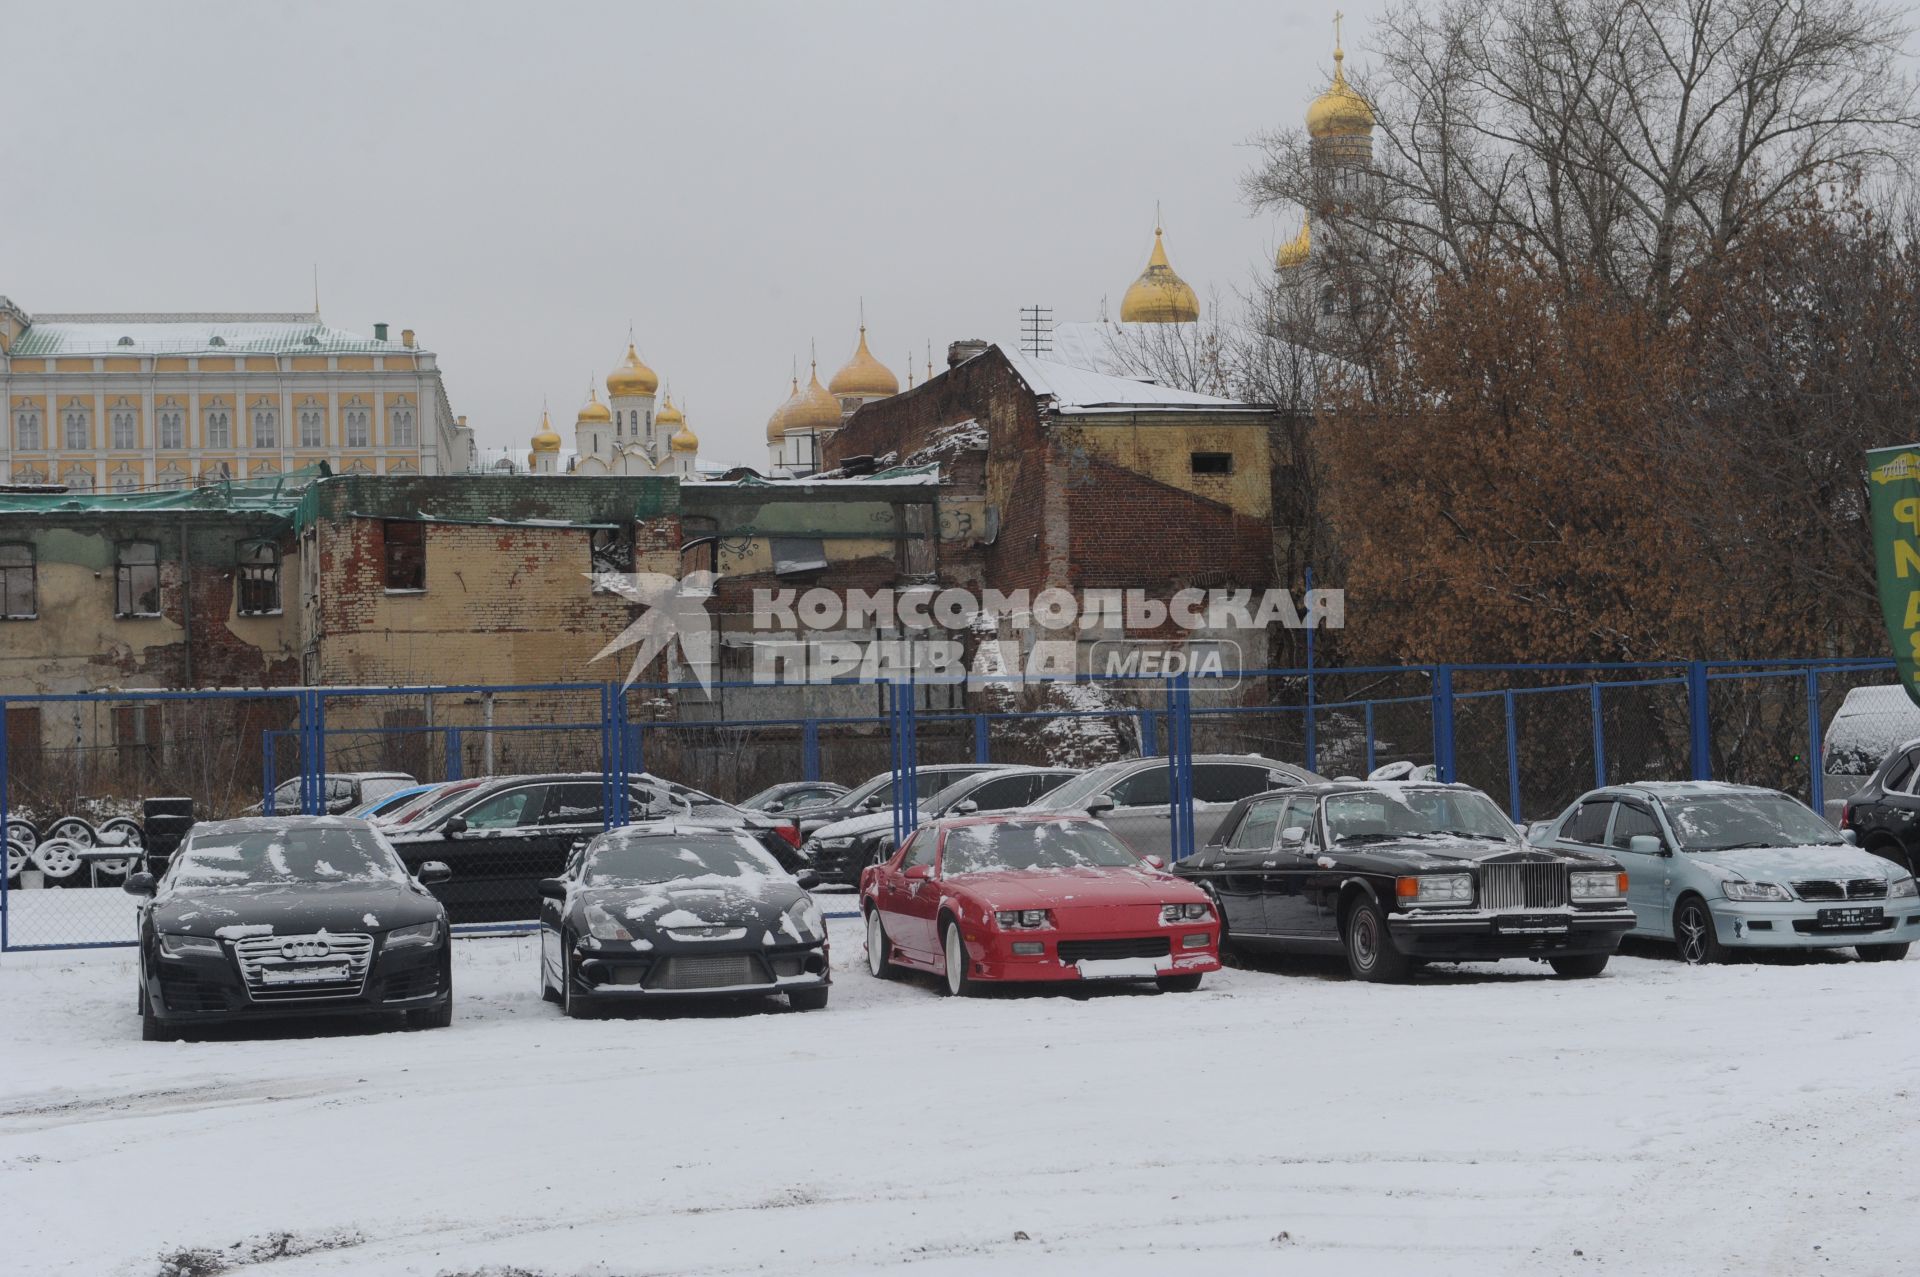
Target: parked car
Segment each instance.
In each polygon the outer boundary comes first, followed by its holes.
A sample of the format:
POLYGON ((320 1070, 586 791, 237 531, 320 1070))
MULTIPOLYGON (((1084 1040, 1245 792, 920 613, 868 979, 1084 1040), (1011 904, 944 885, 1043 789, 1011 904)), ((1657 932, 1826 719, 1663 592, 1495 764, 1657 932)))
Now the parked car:
POLYGON ((1850 832, 1862 849, 1888 860, 1910 873, 1920 864, 1920 740, 1912 740, 1894 747, 1854 794, 1840 802, 1836 820, 1842 832, 1850 832))
POLYGON ((560 1004, 568 1017, 581 1017, 608 1005, 687 997, 728 997, 783 994, 795 1011, 824 1009, 830 995, 830 958, 825 921, 807 890, 811 875, 792 876, 747 831, 655 822, 606 831, 572 854, 562 875, 539 883, 542 996, 560 1004))
MULTIPOLYGON (((342 814, 373 800, 417 784, 416 777, 400 772, 348 772, 324 774, 324 809, 327 814, 342 814)), ((301 778, 297 776, 279 784, 274 791, 275 815, 297 814, 300 802, 301 778)), ((265 803, 257 803, 246 809, 245 815, 263 814, 265 803)))
POLYGON ((1373 982, 1403 979, 1419 963, 1531 958, 1545 960, 1563 977, 1600 975, 1633 922, 1621 866, 1601 851, 1564 852, 1528 847, 1494 801, 1470 786, 1427 782, 1325 782, 1258 795, 1236 803, 1207 847, 1174 867, 1175 873, 1205 888, 1222 914, 1229 946, 1275 951, 1344 953, 1352 976, 1373 982))
POLYGON ((413 1027, 444 1027, 452 1017, 452 986, 447 910, 426 888, 449 877, 447 865, 427 861, 411 876, 388 841, 366 821, 291 815, 195 824, 159 879, 144 871, 129 875, 124 889, 142 898, 138 911, 139 1003, 144 1040, 163 1040, 193 1026, 258 1018, 403 1013, 413 1027))
POLYGON ((1590 791, 1561 814, 1547 833, 1547 846, 1570 851, 1603 851, 1626 866, 1635 935, 1673 941, 1688 964, 1721 962, 1732 950, 1854 947, 1862 959, 1893 960, 1905 957, 1911 940, 1920 937, 1920 904, 1913 876, 1901 866, 1861 849, 1791 796, 1764 788, 1706 782, 1645 782, 1590 791))
POLYGON ((845 786, 826 781, 796 781, 773 785, 738 803, 741 808, 770 814, 791 816, 817 808, 830 805, 849 791, 845 786))
MULTIPOLYGON (((857 816, 887 810, 893 805, 893 772, 881 772, 827 805, 811 809, 801 815, 798 822, 799 832, 803 839, 824 826, 857 816)), ((1007 764, 958 763, 921 765, 916 770, 916 797, 923 801, 956 781, 983 771, 1011 766, 1007 764)))
MULTIPOLYGON (((1034 811, 1083 812, 1096 816, 1140 854, 1171 858, 1172 845, 1170 762, 1164 756, 1120 760, 1097 767, 1044 795, 1030 806, 1034 811)), ((1316 774, 1255 755, 1193 754, 1194 842, 1203 846, 1238 799, 1280 787, 1322 780, 1316 774)))
POLYGON ((937 973, 947 994, 966 995, 985 982, 1153 981, 1166 991, 1190 991, 1219 966, 1217 919, 1205 893, 1142 858, 1099 822, 1081 815, 1020 812, 946 819, 922 825, 890 859, 863 872, 860 887, 870 973, 885 979, 904 967, 937 973))
POLYGON ((374 820, 387 813, 394 812, 418 802, 443 788, 443 783, 437 782, 406 787, 366 801, 341 814, 360 819, 374 820))
MULTIPOLYGON (((943 816, 1022 808, 1079 773, 1071 768, 1005 767, 966 775, 919 804, 916 824, 943 816)), ((889 857, 895 848, 892 808, 888 807, 819 828, 801 848, 807 863, 825 882, 857 886, 862 870, 889 857)))
MULTIPOLYGON (((515 776, 480 782, 410 824, 389 828, 389 836, 409 867, 437 859, 457 870, 441 894, 455 923, 531 920, 538 915, 538 882, 561 872, 571 854, 603 831, 606 824, 600 772, 515 776)), ((643 773, 629 778, 629 817, 635 822, 670 818, 682 824, 745 830, 791 868, 799 868, 799 854, 790 841, 791 831, 772 818, 742 811, 711 796, 643 773)))
POLYGON ((1828 726, 1823 741, 1821 760, 1823 775, 1823 816, 1837 824, 1845 801, 1860 791, 1894 754, 1911 749, 1920 735, 1920 711, 1899 683, 1854 688, 1849 690, 1828 726))
POLYGON ((407 801, 370 818, 380 827, 391 833, 444 812, 480 786, 514 778, 509 775, 495 775, 439 783, 407 801))

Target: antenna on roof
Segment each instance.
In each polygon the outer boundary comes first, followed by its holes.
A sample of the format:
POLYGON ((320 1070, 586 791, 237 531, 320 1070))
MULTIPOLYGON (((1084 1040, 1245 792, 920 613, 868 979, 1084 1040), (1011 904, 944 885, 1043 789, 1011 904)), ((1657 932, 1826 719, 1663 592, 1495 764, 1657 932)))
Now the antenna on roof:
POLYGON ((929 337, 926 343, 926 371, 927 379, 931 380, 934 375, 933 367, 931 359, 931 342, 929 337))
POLYGON ((1035 357, 1051 353, 1052 308, 1037 304, 1021 309, 1021 346, 1025 353, 1035 357))
POLYGON ((317 262, 312 265, 313 281, 313 308, 316 319, 320 318, 320 297, 319 292, 317 262))

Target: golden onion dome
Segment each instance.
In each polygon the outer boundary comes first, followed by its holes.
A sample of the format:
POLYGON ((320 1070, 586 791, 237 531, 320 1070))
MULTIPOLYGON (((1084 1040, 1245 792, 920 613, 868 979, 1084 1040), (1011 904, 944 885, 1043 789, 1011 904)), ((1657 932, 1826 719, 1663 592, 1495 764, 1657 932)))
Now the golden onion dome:
POLYGON ((775 411, 770 418, 766 430, 766 437, 769 442, 777 444, 783 441, 788 420, 801 398, 796 376, 792 379, 790 395, 775 411))
POLYGON ((866 329, 863 323, 859 330, 858 345, 852 357, 832 377, 827 388, 834 396, 864 397, 869 396, 891 396, 899 393, 900 387, 897 377, 870 353, 865 336, 866 329))
POLYGON ((540 429, 531 439, 533 453, 557 453, 562 447, 562 438, 553 428, 547 415, 544 410, 540 429))
POLYGON ((1196 294, 1171 268, 1163 246, 1161 228, 1156 226, 1154 244, 1147 267, 1128 289, 1122 300, 1120 314, 1121 322, 1166 323, 1196 322, 1200 314, 1196 294))
POLYGON ((683 412, 674 405, 669 391, 664 400, 664 405, 655 418, 656 425, 667 425, 684 423, 685 418, 683 412))
POLYGON ((1276 268, 1283 270, 1294 268, 1306 264, 1309 258, 1311 246, 1310 218, 1303 218, 1302 226, 1296 237, 1280 247, 1276 255, 1276 268))
POLYGON ((590 389, 590 399, 588 404, 582 406, 577 417, 577 423, 590 423, 607 422, 611 420, 611 412, 607 406, 598 401, 596 391, 590 389))
POLYGON ((843 422, 839 401, 819 382, 815 364, 809 386, 802 391, 784 425, 785 432, 816 432, 837 430, 843 422))
POLYGON ((1308 131, 1313 138, 1369 136, 1375 124, 1374 112, 1365 99, 1348 84, 1343 72, 1344 51, 1337 45, 1334 53, 1335 69, 1332 83, 1309 107, 1306 118, 1308 131))
POLYGON ((669 442, 671 449, 675 452, 698 452, 699 442, 697 435, 686 425, 683 418, 680 427, 672 436, 669 442))
POLYGON ((659 385, 658 376, 639 357, 634 345, 631 341, 623 362, 608 376, 606 384, 610 397, 649 396, 655 393, 659 385))

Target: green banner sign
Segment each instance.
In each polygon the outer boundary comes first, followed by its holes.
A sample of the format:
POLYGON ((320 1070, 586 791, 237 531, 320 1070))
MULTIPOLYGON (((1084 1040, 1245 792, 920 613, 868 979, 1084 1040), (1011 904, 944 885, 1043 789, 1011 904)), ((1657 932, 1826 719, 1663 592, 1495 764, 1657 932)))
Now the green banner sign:
POLYGON ((1878 584, 1883 615, 1902 684, 1913 701, 1920 706, 1920 444, 1868 451, 1867 456, 1872 529, 1876 554, 1878 584))

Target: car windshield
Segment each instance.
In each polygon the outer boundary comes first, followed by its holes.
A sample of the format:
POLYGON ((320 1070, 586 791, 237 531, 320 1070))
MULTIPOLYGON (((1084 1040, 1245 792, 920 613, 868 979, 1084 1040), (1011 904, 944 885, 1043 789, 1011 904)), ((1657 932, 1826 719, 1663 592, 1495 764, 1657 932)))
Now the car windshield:
POLYGON ((958 826, 948 831, 943 849, 943 873, 947 876, 1008 871, 1138 867, 1142 862, 1126 845, 1103 827, 1085 820, 992 823, 958 826))
POLYGON ((1329 796, 1323 804, 1327 827, 1334 842, 1351 843, 1379 840, 1462 837, 1518 842, 1517 829, 1491 800, 1474 790, 1384 788, 1329 796))
POLYGON ((189 888, 350 883, 362 884, 404 882, 408 874, 386 842, 370 828, 307 826, 237 831, 213 831, 193 837, 178 856, 167 878, 170 888, 189 888))
POLYGON ((889 800, 892 789, 892 774, 888 772, 875 776, 849 793, 842 795, 832 803, 837 807, 857 807, 872 797, 878 796, 884 801, 889 800))
POLYGON ((1781 793, 1759 793, 1665 800, 1661 803, 1683 851, 1708 852, 1753 848, 1844 844, 1841 834, 1801 803, 1781 793))
POLYGON ((452 783, 423 795, 420 801, 383 815, 382 819, 408 824, 418 823, 424 818, 437 815, 476 789, 481 782, 475 781, 452 783))
POLYGON ((703 876, 738 878, 786 875, 772 857, 748 836, 724 836, 630 837, 603 842, 590 854, 583 869, 583 882, 589 886, 650 885, 703 876))

